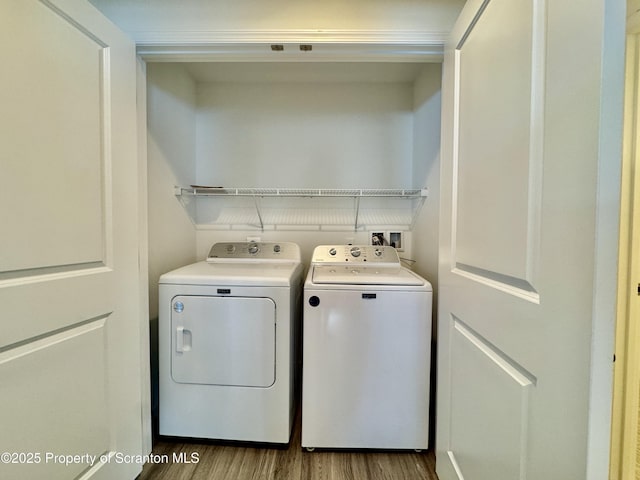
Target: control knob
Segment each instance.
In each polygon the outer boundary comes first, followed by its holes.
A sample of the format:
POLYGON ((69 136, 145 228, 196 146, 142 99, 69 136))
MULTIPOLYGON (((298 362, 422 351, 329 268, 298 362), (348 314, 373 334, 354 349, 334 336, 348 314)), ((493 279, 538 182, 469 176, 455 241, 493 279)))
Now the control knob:
POLYGON ((358 257, 361 255, 361 251, 359 247, 352 247, 350 251, 350 252, 352 256, 357 258, 358 257))
POLYGON ((259 249, 258 245, 255 243, 251 243, 248 248, 248 250, 250 254, 254 254, 258 253, 259 249))

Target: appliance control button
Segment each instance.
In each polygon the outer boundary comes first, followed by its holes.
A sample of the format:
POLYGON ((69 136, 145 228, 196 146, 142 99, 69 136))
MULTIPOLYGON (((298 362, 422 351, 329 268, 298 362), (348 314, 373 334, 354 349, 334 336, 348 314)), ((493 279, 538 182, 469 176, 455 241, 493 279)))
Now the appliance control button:
POLYGON ((376 256, 381 257, 383 253, 381 249, 377 248, 376 248, 374 252, 376 256))
POLYGON ((350 251, 350 252, 353 257, 358 257, 361 255, 361 251, 359 247, 352 247, 350 251))
POLYGON ((184 305, 183 302, 178 301, 176 302, 175 302, 173 307, 174 309, 177 313, 181 313, 184 309, 184 305))
POLYGON ((251 243, 248 248, 248 250, 250 254, 254 254, 258 253, 259 249, 258 245, 255 243, 251 243))
POLYGON ((316 307, 320 304, 320 300, 319 297, 315 296, 311 296, 309 299, 309 303, 312 307, 316 307))
POLYGON ((281 246, 278 244, 276 244, 275 246, 274 244, 273 250, 276 254, 277 253, 281 252, 281 246))
POLYGON ((337 254, 337 250, 334 248, 330 248, 329 253, 330 255, 335 256, 337 254))
POLYGON ((228 253, 232 253, 235 252, 236 247, 232 244, 228 244, 230 245, 227 245, 226 250, 228 253))

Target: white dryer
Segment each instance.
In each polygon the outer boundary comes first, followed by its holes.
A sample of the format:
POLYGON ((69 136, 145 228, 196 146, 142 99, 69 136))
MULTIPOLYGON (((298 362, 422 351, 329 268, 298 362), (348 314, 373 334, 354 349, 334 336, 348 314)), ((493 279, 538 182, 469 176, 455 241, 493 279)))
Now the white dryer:
POLYGON ((159 282, 159 429, 160 435, 288 444, 293 423, 296 338, 299 331, 299 304, 302 287, 302 267, 299 247, 292 243, 218 243, 213 246, 206 261, 195 263, 162 275, 159 282))
POLYGON ((428 282, 401 265, 396 249, 385 246, 319 246, 314 251, 304 288, 302 446, 308 449, 326 448, 426 449, 428 445, 430 357, 432 289, 428 282))

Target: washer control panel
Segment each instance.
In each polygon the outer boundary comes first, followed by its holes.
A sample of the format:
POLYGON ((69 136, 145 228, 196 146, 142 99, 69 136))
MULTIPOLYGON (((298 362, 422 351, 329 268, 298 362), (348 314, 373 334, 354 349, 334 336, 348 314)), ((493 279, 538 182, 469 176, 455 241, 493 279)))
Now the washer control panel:
POLYGON ((214 262, 240 260, 254 259, 263 261, 274 260, 299 262, 301 258, 299 245, 288 242, 221 242, 213 245, 210 250, 207 259, 208 262, 214 262))
POLYGON ((396 249, 390 246, 348 245, 328 245, 324 246, 319 246, 314 249, 312 260, 313 263, 322 264, 353 264, 374 263, 392 265, 399 265, 400 261, 396 249))

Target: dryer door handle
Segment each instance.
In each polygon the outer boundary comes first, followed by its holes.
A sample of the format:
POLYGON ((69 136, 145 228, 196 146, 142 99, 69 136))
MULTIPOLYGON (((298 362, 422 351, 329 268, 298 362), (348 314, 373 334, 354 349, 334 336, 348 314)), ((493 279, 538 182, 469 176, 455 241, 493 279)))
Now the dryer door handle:
POLYGON ((184 327, 179 325, 176 329, 176 351, 180 353, 184 352, 184 327))
POLYGON ((179 353, 189 352, 192 348, 192 332, 182 326, 178 326, 176 329, 176 352, 179 353))

